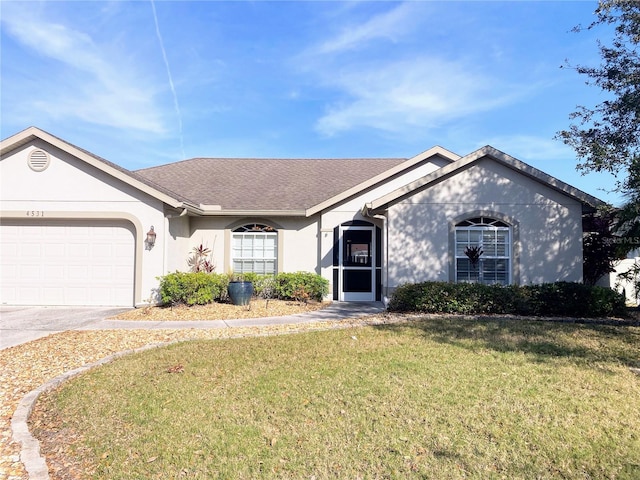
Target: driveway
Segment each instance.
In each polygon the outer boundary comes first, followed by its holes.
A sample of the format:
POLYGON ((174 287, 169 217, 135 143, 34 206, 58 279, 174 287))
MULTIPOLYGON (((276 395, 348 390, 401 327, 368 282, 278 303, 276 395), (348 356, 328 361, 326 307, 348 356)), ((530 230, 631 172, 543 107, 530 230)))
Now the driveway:
POLYGON ((325 309, 288 316, 225 320, 180 321, 137 321, 107 320, 110 317, 130 309, 127 308, 101 307, 40 307, 0 305, 0 350, 6 348, 24 343, 55 333, 71 330, 138 329, 185 329, 189 328, 210 329, 217 329, 229 327, 254 327, 270 325, 310 323, 320 321, 334 321, 381 313, 385 306, 380 302, 334 302, 325 309))
POLYGON ((12 306, 1 305, 0 310, 0 349, 6 348, 31 341, 51 334, 69 330, 79 329, 89 327, 93 324, 101 322, 105 318, 127 310, 127 308, 101 307, 46 307, 12 306))

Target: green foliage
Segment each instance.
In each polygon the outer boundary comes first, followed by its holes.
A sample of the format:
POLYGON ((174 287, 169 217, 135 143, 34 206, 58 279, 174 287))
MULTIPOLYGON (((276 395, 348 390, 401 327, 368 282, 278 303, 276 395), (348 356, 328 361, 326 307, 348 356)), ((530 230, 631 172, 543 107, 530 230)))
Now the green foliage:
POLYGON ((261 275, 256 273, 250 272, 245 273, 229 273, 227 276, 229 281, 240 282, 249 282, 253 283, 255 288, 255 284, 263 277, 267 277, 270 275, 261 275))
POLYGON ((607 171, 617 175, 625 169, 629 175, 621 175, 618 187, 620 191, 637 195, 640 191, 640 124, 638 118, 640 108, 640 3, 636 1, 602 0, 595 11, 596 20, 586 27, 579 26, 573 29, 577 32, 603 26, 614 25, 614 37, 609 45, 598 42, 602 63, 595 67, 580 65, 572 68, 588 78, 587 83, 600 89, 605 100, 594 107, 579 106, 570 118, 576 121, 569 129, 558 133, 557 137, 574 149, 581 162, 579 167, 583 172, 607 171))
POLYGON ((192 305, 201 305, 224 299, 227 294, 228 276, 214 273, 201 272, 177 272, 169 274, 160 278, 160 293, 161 303, 165 305, 175 305, 179 304, 192 305))
POLYGON ((328 294, 329 288, 329 282, 320 275, 308 272, 283 273, 276 275, 276 284, 275 288, 277 298, 284 299, 291 299, 301 301, 305 301, 311 299, 318 301, 322 301, 323 297, 328 294))
POLYGON ((416 284, 406 284, 398 288, 392 296, 389 306, 390 311, 406 311, 430 313, 469 314, 501 314, 547 316, 592 317, 623 316, 625 312, 624 296, 608 288, 568 282, 560 282, 536 285, 520 286, 505 286, 468 283, 425 282, 416 284))
MULTIPOLYGON (((201 272, 177 272, 169 274, 160 278, 160 296, 162 305, 200 305, 220 301, 225 301, 227 297, 227 288, 230 281, 237 280, 238 275, 201 272)), ((329 290, 329 285, 327 280, 317 274, 308 272, 297 272, 293 273, 282 273, 275 275, 261 275, 254 273, 246 273, 242 275, 242 280, 252 282, 254 286, 254 295, 265 299, 276 298, 286 300, 306 301, 310 299, 321 301, 329 290)))
POLYGON ((609 273, 614 271, 614 265, 617 260, 624 257, 627 253, 622 251, 618 242, 618 238, 614 235, 613 231, 616 220, 616 213, 614 209, 607 207, 602 207, 595 213, 583 216, 583 258, 584 262, 583 267, 583 274, 584 282, 589 285, 595 285, 601 277, 609 273))

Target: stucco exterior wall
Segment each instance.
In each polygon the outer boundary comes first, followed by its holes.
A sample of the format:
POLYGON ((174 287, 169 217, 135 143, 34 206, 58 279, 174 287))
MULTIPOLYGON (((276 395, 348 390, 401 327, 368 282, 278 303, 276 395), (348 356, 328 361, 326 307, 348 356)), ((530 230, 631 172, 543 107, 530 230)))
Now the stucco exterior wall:
POLYGON ((196 245, 191 243, 191 218, 187 215, 181 215, 172 212, 166 214, 165 223, 166 248, 165 253, 165 273, 171 273, 177 271, 185 271, 187 268, 186 257, 188 252, 196 245))
POLYGON ((171 199, 148 188, 139 189, 127 183, 127 178, 116 178, 105 171, 86 162, 83 154, 71 148, 67 152, 37 138, 5 155, 0 162, 0 218, 14 218, 34 222, 39 219, 78 220, 122 220, 131 225, 135 240, 134 302, 137 306, 155 298, 158 284, 157 277, 177 270, 188 271, 187 259, 193 248, 201 244, 211 249, 217 273, 225 273, 231 270, 231 238, 233 229, 246 224, 257 223, 270 225, 278 230, 278 272, 307 271, 319 273, 333 283, 334 228, 346 222, 362 219, 382 229, 383 268, 382 275, 383 287, 394 287, 402 283, 429 280, 454 280, 453 237, 455 223, 463 219, 482 215, 500 218, 512 226, 511 283, 530 284, 562 280, 579 282, 582 278, 582 206, 580 202, 498 162, 486 158, 399 199, 386 211, 386 219, 363 217, 361 212, 364 205, 408 185, 448 164, 446 160, 437 156, 375 186, 364 190, 333 205, 326 204, 316 207, 325 209, 309 217, 248 217, 217 215, 196 217, 163 203, 161 199, 175 206, 171 199), (50 156, 49 167, 37 173, 28 166, 28 154, 35 149, 45 150, 50 156), (155 247, 145 248, 145 234, 153 224, 157 234, 155 247))
POLYGON ((157 285, 156 277, 163 274, 165 244, 163 204, 158 200, 114 178, 69 154, 40 140, 36 140, 4 156, 0 162, 0 199, 1 203, 0 218, 47 219, 123 219, 132 223, 135 234, 135 288, 134 300, 136 304, 142 303, 148 299, 157 285), (50 154, 49 168, 39 173, 28 167, 28 154, 35 149, 40 149, 50 154), (153 224, 158 235, 155 247, 149 250, 144 248, 146 233, 153 224))
MULTIPOLYGON (((364 191, 321 212, 320 219, 320 239, 319 243, 320 259, 320 274, 330 282, 330 288, 333 289, 333 250, 334 244, 333 229, 346 222, 361 220, 371 223, 380 228, 384 228, 384 223, 381 219, 365 217, 361 214, 362 209, 365 204, 385 195, 401 187, 421 178, 450 163, 442 158, 436 156, 415 168, 393 178, 382 184, 364 191)), ((383 245, 376 245, 385 251, 385 235, 382 239, 383 245)), ((386 283, 386 278, 383 274, 383 288, 386 283)))
POLYGON ((389 244, 388 248, 389 270, 389 286, 393 288, 403 283, 432 280, 449 281, 454 279, 452 243, 453 227, 456 221, 481 214, 499 216, 508 220, 512 227, 512 283, 529 284, 558 281, 582 281, 582 212, 580 203, 492 160, 484 159, 464 170, 400 201, 388 209, 389 244))
POLYGON ((218 273, 227 273, 231 271, 231 237, 233 229, 246 224, 256 223, 270 225, 278 230, 278 271, 286 272, 301 271, 307 271, 319 273, 318 242, 318 229, 317 218, 279 217, 239 217, 225 216, 223 217, 192 217, 190 240, 188 247, 182 251, 181 258, 184 266, 179 270, 186 270, 186 259, 191 249, 201 243, 212 249, 213 259, 218 273))
MULTIPOLYGON (((226 274, 231 268, 231 256, 230 245, 231 231, 240 225, 252 223, 262 223, 271 225, 278 229, 279 237, 279 271, 289 272, 298 271, 308 271, 322 274, 331 284, 333 280, 332 264, 333 258, 333 229, 340 224, 357 219, 364 220, 382 226, 381 220, 363 218, 360 212, 365 203, 388 193, 429 173, 449 163, 444 159, 437 157, 431 161, 426 162, 412 170, 396 177, 384 184, 361 193, 308 218, 296 217, 235 217, 229 216, 189 217, 190 238, 186 244, 178 241, 174 233, 176 251, 171 253, 171 260, 166 263, 172 267, 169 271, 187 269, 186 260, 192 248, 201 243, 211 248, 217 272, 226 274)), ((184 229, 184 225, 178 227, 175 219, 169 219, 169 228, 172 232, 184 229)))

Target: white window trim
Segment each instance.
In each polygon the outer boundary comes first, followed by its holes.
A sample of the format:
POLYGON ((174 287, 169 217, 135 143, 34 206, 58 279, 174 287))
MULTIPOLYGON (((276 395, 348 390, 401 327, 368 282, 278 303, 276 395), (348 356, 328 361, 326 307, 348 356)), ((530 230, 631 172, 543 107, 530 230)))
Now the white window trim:
MULTIPOLYGON (((231 232, 231 264, 232 270, 236 261, 243 262, 251 261, 249 262, 272 261, 274 265, 274 272, 263 272, 267 274, 278 274, 278 258, 279 250, 278 231, 264 232, 254 232, 248 231, 246 232, 231 232), (249 257, 239 256, 240 257, 234 256, 234 245, 236 237, 246 237, 244 236, 261 237, 270 237, 274 238, 274 257, 255 257, 255 248, 252 249, 253 256, 249 257)), ((236 272, 234 273, 248 273, 250 272, 236 272)))
MULTIPOLYGON (((455 226, 454 233, 454 243, 453 247, 454 259, 454 282, 461 283, 458 279, 458 259, 469 259, 465 254, 458 255, 458 234, 462 231, 506 231, 508 235, 506 243, 506 256, 489 255, 483 254, 480 259, 481 263, 484 259, 499 260, 507 260, 506 277, 504 285, 508 285, 512 283, 513 258, 513 231, 511 227, 499 227, 488 224, 483 225, 479 224, 478 225, 460 226, 455 226)), ((484 283, 482 277, 482 269, 480 266, 479 271, 479 283, 484 283)), ((483 248, 481 235, 479 246, 483 248)), ((487 217, 487 219, 495 220, 495 219, 487 217)), ((461 223, 465 220, 463 220, 456 223, 461 223)))

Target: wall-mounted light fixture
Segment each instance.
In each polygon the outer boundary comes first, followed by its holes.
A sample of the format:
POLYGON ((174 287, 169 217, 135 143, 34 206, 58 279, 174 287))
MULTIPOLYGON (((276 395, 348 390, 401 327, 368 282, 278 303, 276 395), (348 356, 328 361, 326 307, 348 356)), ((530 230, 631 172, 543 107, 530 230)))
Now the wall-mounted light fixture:
POLYGON ((145 242, 147 246, 147 249, 151 249, 154 245, 156 240, 156 234, 153 226, 151 226, 149 231, 147 233, 145 242))

